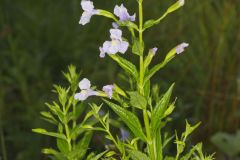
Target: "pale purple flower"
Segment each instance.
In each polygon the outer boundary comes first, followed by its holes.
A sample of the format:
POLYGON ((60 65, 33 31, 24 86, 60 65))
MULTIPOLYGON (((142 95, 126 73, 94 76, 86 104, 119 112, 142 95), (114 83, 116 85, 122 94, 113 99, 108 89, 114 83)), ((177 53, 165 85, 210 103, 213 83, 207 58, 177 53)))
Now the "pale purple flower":
POLYGON ((122 40, 122 31, 118 29, 110 29, 110 35, 111 33, 110 37, 111 39, 118 40, 122 40))
POLYGON ((150 55, 151 53, 154 57, 156 53, 158 49, 159 48, 155 47, 151 49, 150 50, 150 55))
POLYGON ((121 135, 121 139, 122 141, 126 141, 129 137, 129 133, 125 130, 122 128, 120 128, 121 135))
POLYGON ((183 6, 185 2, 184 0, 179 0, 180 7, 181 6, 183 6))
POLYGON ((136 14, 135 14, 131 16, 129 14, 127 10, 122 3, 121 6, 116 5, 114 9, 114 13, 118 18, 119 16, 119 18, 121 22, 124 21, 135 21, 136 17, 136 14))
POLYGON ((189 44, 187 43, 182 43, 176 47, 176 53, 179 54, 183 52, 185 48, 189 46, 189 44))
POLYGON ((106 53, 103 48, 104 47, 99 47, 100 53, 100 57, 103 58, 104 58, 106 53))
POLYGON ((111 99, 113 94, 114 85, 108 85, 104 86, 102 90, 106 93, 109 98, 111 99))
POLYGON ((113 28, 116 29, 120 26, 115 22, 113 22, 112 25, 113 28))
POLYGON ((79 24, 84 25, 90 22, 91 17, 94 15, 99 13, 99 11, 95 9, 94 8, 93 2, 92 2, 88 0, 82 0, 81 2, 81 6, 84 11, 80 19, 79 24))
POLYGON ((86 99, 90 96, 97 96, 98 94, 98 92, 91 89, 91 84, 89 80, 85 78, 83 79, 79 82, 79 87, 81 90, 81 92, 80 93, 76 93, 74 96, 74 99, 81 101, 87 100, 86 99))
POLYGON ((86 78, 82 79, 79 83, 79 87, 81 90, 85 90, 90 89, 91 85, 91 82, 86 78))
POLYGON ((123 54, 127 51, 129 44, 128 42, 122 40, 122 31, 119 29, 110 29, 110 32, 111 36, 110 34, 111 41, 106 41, 104 42, 102 47, 99 48, 100 52, 100 57, 103 58, 104 58, 106 53, 109 54, 115 54, 119 52, 123 54))

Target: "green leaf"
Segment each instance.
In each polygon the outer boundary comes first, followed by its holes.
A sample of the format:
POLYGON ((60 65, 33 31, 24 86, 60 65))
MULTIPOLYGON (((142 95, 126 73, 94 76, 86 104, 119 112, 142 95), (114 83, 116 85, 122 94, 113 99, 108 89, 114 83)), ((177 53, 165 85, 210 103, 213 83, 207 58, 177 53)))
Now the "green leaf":
POLYGON ((130 157, 134 160, 150 160, 150 158, 145 154, 139 151, 135 150, 132 150, 128 153, 130 153, 130 157))
POLYGON ((152 20, 147 20, 144 24, 144 30, 151 27, 157 23, 157 20, 151 19, 152 20))
POLYGON ((48 132, 47 130, 40 128, 36 128, 38 129, 32 129, 33 132, 41 134, 50 136, 58 138, 65 140, 66 140, 66 138, 64 134, 57 133, 53 132, 48 132))
POLYGON ((175 47, 168 52, 163 62, 160 63, 156 65, 148 71, 146 73, 144 81, 144 85, 147 81, 149 81, 152 76, 158 71, 166 65, 176 54, 176 47, 178 46, 175 47))
POLYGON ((124 90, 121 89, 118 85, 114 84, 114 91, 119 94, 125 97, 126 98, 128 98, 124 90))
POLYGON ((114 157, 112 156, 116 154, 116 152, 112 151, 108 151, 110 152, 106 153, 104 157, 114 157))
POLYGON ((132 107, 135 107, 141 109, 146 109, 147 103, 147 101, 145 97, 141 95, 137 92, 136 91, 134 92, 128 92, 128 93, 130 96, 130 103, 132 107))
POLYGON ((61 153, 51 148, 44 148, 42 151, 42 153, 49 155, 53 155, 56 159, 57 160, 67 160, 67 158, 61 153))
POLYGON ((147 69, 151 62, 153 57, 154 57, 156 53, 155 53, 153 49, 150 49, 147 56, 146 57, 144 61, 144 65, 145 71, 147 69))
POLYGON ((65 155, 69 153, 70 150, 68 145, 67 141, 57 138, 57 146, 60 151, 65 154, 65 155))
POLYGON ((144 30, 153 26, 154 25, 159 24, 161 21, 162 20, 170 13, 171 13, 176 10, 180 8, 182 5, 179 0, 176 2, 168 8, 166 12, 159 18, 156 20, 152 20, 154 19, 149 20, 144 23, 144 27, 143 28, 144 30))
POLYGON ((52 113, 56 115, 61 122, 65 121, 64 120, 64 114, 60 108, 60 106, 55 102, 53 102, 53 105, 49 104, 50 103, 45 103, 47 107, 51 110, 52 113))
POLYGON ((135 80, 139 79, 138 78, 138 72, 136 66, 129 61, 117 55, 110 55, 111 58, 118 63, 120 67, 121 67, 129 74, 134 77, 135 80))
POLYGON ((170 88, 168 90, 164 95, 160 101, 156 104, 156 106, 152 112, 151 121, 151 127, 154 134, 156 131, 159 127, 161 123, 161 121, 166 110, 169 103, 172 92, 174 85, 173 83, 170 88))
POLYGON ((138 118, 134 114, 127 110, 107 100, 104 100, 105 103, 110 107, 111 107, 114 112, 118 115, 134 134, 135 136, 140 138, 145 141, 146 141, 146 137, 143 132, 142 127, 140 123, 138 118))
POLYGON ((119 20, 118 25, 120 26, 124 26, 129 27, 138 31, 139 30, 138 26, 134 23, 130 21, 126 21, 120 22, 119 20))
POLYGON ((197 125, 191 126, 188 122, 187 120, 186 123, 186 127, 185 131, 182 135, 182 138, 184 142, 188 136, 202 123, 200 122, 196 124, 197 125))
POLYGON ((133 45, 132 48, 132 52, 137 55, 142 56, 144 51, 144 43, 142 42, 141 44, 140 41, 138 39, 134 39, 133 45))
POLYGON ((175 160, 177 158, 167 156, 163 159, 166 160, 175 160))
POLYGON ((97 14, 108 18, 110 18, 117 22, 118 20, 117 19, 112 13, 105 10, 98 9, 99 13, 97 14))
POLYGON ((228 156, 233 157, 240 153, 240 130, 238 130, 236 134, 232 134, 221 132, 219 132, 215 134, 211 137, 211 142, 216 146, 223 152, 227 154, 228 156))
POLYGON ((97 155, 93 158, 90 159, 92 160, 98 160, 107 152, 109 151, 107 150, 97 155))
POLYGON ((75 150, 72 151, 69 155, 70 155, 70 159, 83 159, 88 149, 88 147, 92 137, 92 132, 90 131, 91 132, 86 132, 83 137, 77 144, 75 150))
POLYGON ((171 114, 175 108, 174 103, 170 104, 169 106, 164 113, 163 118, 165 118, 171 114))
POLYGON ((182 156, 180 160, 189 160, 194 153, 197 149, 200 144, 201 146, 201 143, 199 143, 193 147, 188 153, 183 156, 182 156))

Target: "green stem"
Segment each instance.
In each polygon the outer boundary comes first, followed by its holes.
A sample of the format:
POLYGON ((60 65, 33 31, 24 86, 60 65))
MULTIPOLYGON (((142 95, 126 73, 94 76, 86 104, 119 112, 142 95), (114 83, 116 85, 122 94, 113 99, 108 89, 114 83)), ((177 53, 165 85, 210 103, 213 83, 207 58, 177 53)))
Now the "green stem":
MULTIPOLYGON (((146 131, 147 137, 147 143, 149 151, 150 158, 151 160, 155 160, 154 145, 154 144, 151 137, 150 127, 149 122, 149 118, 147 113, 147 109, 144 109, 143 112, 144 123, 146 131)), ((144 84, 143 86, 144 78, 144 62, 143 53, 140 57, 140 61, 139 65, 140 70, 139 83, 138 87, 140 94, 144 95, 144 84)), ((141 45, 143 42, 143 14, 142 1, 139 1, 139 41, 141 45)))
POLYGON ((69 151, 72 151, 71 139, 69 129, 68 124, 65 123, 64 125, 65 129, 66 136, 69 149, 69 151))
POLYGON ((126 153, 125 155, 125 150, 122 150, 119 146, 117 142, 109 130, 109 129, 101 118, 101 117, 98 116, 96 117, 104 128, 106 133, 108 134, 115 145, 119 151, 122 155, 122 159, 125 159, 126 153))
MULTIPOLYGON (((73 130, 75 128, 77 123, 76 122, 76 117, 77 119, 76 114, 76 103, 73 103, 73 113, 74 117, 72 126, 73 130)), ((73 150, 75 148, 76 142, 76 137, 73 137, 72 142, 73 140, 73 150)))

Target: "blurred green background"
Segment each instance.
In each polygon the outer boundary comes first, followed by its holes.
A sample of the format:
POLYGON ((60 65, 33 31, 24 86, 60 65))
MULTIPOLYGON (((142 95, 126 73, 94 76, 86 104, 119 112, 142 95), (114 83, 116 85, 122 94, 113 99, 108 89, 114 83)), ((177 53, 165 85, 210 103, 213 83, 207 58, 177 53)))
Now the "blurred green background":
MULTIPOLYGON (((84 77, 88 77, 95 84, 101 85, 111 82, 121 82, 118 66, 108 58, 100 59, 98 48, 109 36, 108 30, 111 26, 111 20, 94 16, 89 24, 83 27, 78 24, 79 18, 82 12, 80 5, 80 0, 0 0, 0 139, 1 143, 0 152, 0 159, 5 155, 11 160, 35 160, 46 159, 41 153, 41 147, 50 146, 54 143, 49 138, 31 133, 31 128, 36 128, 47 124, 40 119, 39 112, 46 109, 43 103, 53 98, 51 91, 53 83, 64 83, 61 71, 65 70, 70 63, 76 65, 84 77)), ((240 5, 240 0, 187 0, 184 7, 163 20, 161 24, 144 33, 146 48, 159 47, 159 52, 153 62, 158 63, 168 51, 179 43, 184 41, 191 44, 185 53, 175 59, 153 79, 153 83, 160 84, 161 89, 168 86, 176 80, 175 96, 178 96, 177 110, 173 116, 172 133, 174 128, 183 129, 186 117, 192 122, 203 121, 201 126, 192 137, 193 142, 203 141, 207 152, 216 151, 217 159, 236 159, 240 153, 240 130, 237 135, 240 126, 240 5)), ((174 0, 144 0, 144 14, 145 20, 159 17, 174 0)), ((122 4, 119 0, 112 1, 108 0, 95 0, 94 5, 100 8, 112 11, 116 4, 122 4)), ((136 9, 136 0, 124 2, 132 14, 136 9)), ((128 53, 129 58, 133 56, 128 53)))

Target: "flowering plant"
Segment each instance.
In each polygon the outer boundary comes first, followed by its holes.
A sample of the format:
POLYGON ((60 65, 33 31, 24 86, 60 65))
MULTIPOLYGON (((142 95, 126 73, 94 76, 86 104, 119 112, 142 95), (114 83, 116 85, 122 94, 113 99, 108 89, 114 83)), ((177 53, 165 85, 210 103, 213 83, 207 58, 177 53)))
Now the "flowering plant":
POLYGON ((148 160, 209 160, 213 159, 213 155, 205 156, 202 151, 202 144, 199 143, 191 148, 187 153, 185 148, 187 137, 198 127, 200 123, 191 126, 186 120, 186 130, 179 136, 176 132, 174 136, 169 136, 163 129, 170 120, 170 115, 175 108, 175 101, 171 102, 171 95, 174 87, 173 83, 166 92, 161 95, 156 92, 151 92, 151 84, 150 80, 157 72, 168 64, 173 58, 182 53, 189 43, 181 43, 168 52, 164 60, 155 66, 151 66, 151 62, 158 50, 156 47, 149 49, 147 55, 144 43, 143 35, 144 31, 157 24, 169 14, 178 9, 184 5, 184 0, 179 0, 169 7, 163 15, 157 19, 153 19, 143 22, 143 0, 137 0, 138 6, 138 25, 135 23, 136 19, 136 14, 130 15, 123 4, 114 6, 114 14, 105 10, 95 9, 93 2, 86 0, 82 0, 81 6, 84 11, 79 22, 82 25, 89 23, 92 16, 97 15, 103 16, 113 20, 112 27, 110 30, 110 40, 105 41, 100 48, 99 46, 100 58, 104 58, 108 56, 118 64, 127 74, 131 82, 132 90, 127 90, 123 89, 116 84, 110 84, 103 86, 102 90, 98 90, 94 87, 91 87, 91 83, 87 78, 83 78, 79 83, 80 92, 77 94, 77 82, 79 77, 74 66, 69 67, 69 73, 64 74, 70 83, 71 88, 65 89, 55 85, 56 91, 59 95, 59 105, 55 102, 51 105, 47 104, 52 113, 48 112, 43 112, 44 119, 57 125, 59 133, 49 132, 44 129, 34 129, 35 132, 55 137, 57 138, 57 146, 59 151, 51 149, 45 149, 44 152, 51 155, 56 159, 67 159, 71 160, 80 159, 91 159, 95 160, 99 159, 148 160), (85 156, 91 138, 92 132, 101 132, 105 133, 105 138, 111 141, 111 145, 106 145, 106 150, 98 154, 92 152, 85 156), (79 116, 76 106, 91 96, 96 96, 101 97, 104 103, 99 105, 91 103, 91 111, 88 112, 82 122, 77 125, 77 120, 79 116), (119 117, 123 127, 119 129, 121 136, 114 136, 110 127, 112 120, 109 112, 103 115, 100 108, 105 104, 119 117), (117 53, 125 54, 131 47, 132 56, 139 57, 139 68, 134 64, 117 53), (164 151, 166 145, 174 139, 175 136, 176 153, 168 156, 164 151), (132 37, 131 42, 123 37, 123 33, 121 29, 125 27, 128 29, 132 37), (141 117, 138 113, 142 113, 141 117))

